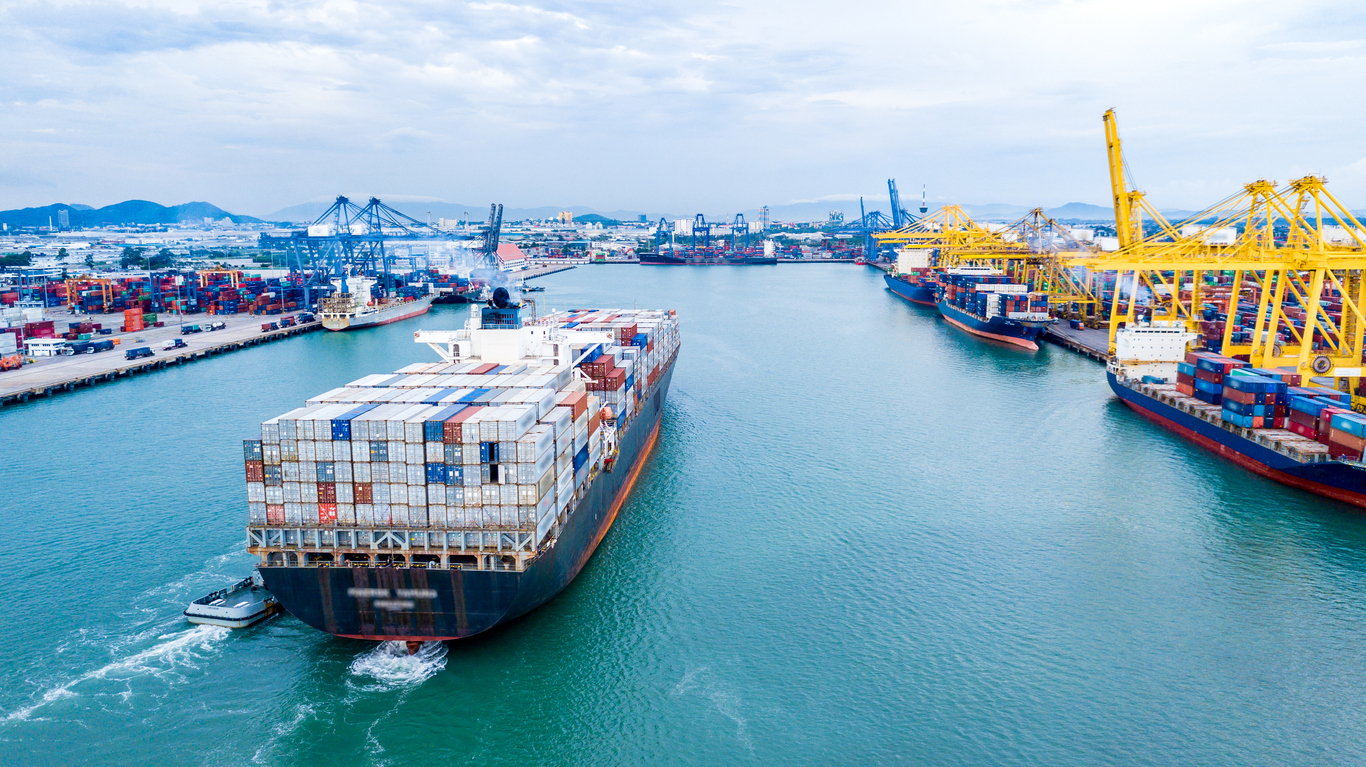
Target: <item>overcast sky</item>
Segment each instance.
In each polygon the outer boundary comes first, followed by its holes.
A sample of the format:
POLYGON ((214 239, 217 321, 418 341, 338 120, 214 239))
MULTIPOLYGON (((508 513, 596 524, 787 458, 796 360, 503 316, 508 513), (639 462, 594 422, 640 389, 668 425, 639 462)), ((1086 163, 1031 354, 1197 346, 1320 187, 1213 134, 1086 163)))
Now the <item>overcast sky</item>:
POLYGON ((1159 207, 1201 207, 1260 177, 1278 180, 1319 172, 1351 208, 1366 208, 1366 4, 1359 2, 1206 2, 1199 0, 979 2, 626 2, 574 3, 161 0, 131 3, 0 0, 0 208, 67 202, 103 205, 135 197, 169 204, 203 199, 232 211, 256 215, 341 193, 484 203, 723 213, 770 204, 884 195, 886 177, 942 201, 1053 206, 1071 201, 1109 204, 1100 114, 1115 106, 1136 180, 1159 207))

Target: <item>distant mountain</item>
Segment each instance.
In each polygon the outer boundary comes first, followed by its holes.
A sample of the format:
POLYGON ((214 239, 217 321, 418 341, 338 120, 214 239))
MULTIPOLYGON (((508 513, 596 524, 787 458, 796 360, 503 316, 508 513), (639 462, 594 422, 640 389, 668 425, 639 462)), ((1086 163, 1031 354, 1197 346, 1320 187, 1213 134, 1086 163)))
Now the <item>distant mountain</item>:
POLYGON ((1045 210, 1045 214, 1054 219, 1061 220, 1100 221, 1114 221, 1114 211, 1112 207, 1104 207, 1091 204, 1076 202, 1071 202, 1059 207, 1045 210))
POLYGON ((260 219, 232 214, 206 202, 192 202, 169 207, 142 200, 131 200, 96 209, 86 205, 70 204, 56 204, 39 207, 0 211, 0 222, 13 227, 38 227, 58 224, 60 210, 68 211, 69 224, 74 228, 92 227, 108 225, 156 225, 189 222, 202 222, 204 218, 229 219, 236 223, 259 223, 260 219))

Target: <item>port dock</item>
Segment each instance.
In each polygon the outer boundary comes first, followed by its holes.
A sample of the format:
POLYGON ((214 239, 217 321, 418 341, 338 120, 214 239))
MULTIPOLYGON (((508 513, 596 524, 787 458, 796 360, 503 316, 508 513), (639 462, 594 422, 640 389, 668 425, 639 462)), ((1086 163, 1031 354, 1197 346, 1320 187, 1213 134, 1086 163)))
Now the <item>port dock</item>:
MULTIPOLYGON (((109 336, 119 341, 112 351, 78 355, 39 358, 19 369, 0 374, 0 405, 25 402, 34 397, 46 396, 165 368, 243 348, 315 331, 321 328, 320 321, 267 331, 261 331, 261 324, 279 319, 253 315, 195 316, 194 321, 185 323, 206 326, 209 322, 222 321, 228 325, 225 329, 181 336, 180 324, 109 336), (151 347, 155 356, 134 360, 126 359, 124 351, 141 346, 151 347), (159 349, 164 342, 174 338, 182 338, 186 344, 184 348, 165 350, 159 349)), ((91 320, 100 320, 101 316, 92 316, 91 320)))
POLYGON ((1109 334, 1105 331, 1087 328, 1071 328, 1064 320, 1049 327, 1043 335, 1046 340, 1103 363, 1108 359, 1109 334))

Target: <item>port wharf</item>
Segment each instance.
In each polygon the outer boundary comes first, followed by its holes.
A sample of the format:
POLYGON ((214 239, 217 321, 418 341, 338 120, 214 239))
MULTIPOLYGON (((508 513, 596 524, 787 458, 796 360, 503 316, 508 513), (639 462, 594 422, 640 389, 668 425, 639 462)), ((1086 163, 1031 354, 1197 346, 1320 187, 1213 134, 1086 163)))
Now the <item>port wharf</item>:
POLYGON ((226 329, 185 336, 187 347, 162 351, 160 344, 172 338, 181 338, 179 324, 116 336, 121 342, 110 351, 40 359, 17 370, 0 374, 0 405, 25 402, 34 397, 47 396, 156 370, 240 349, 319 330, 322 326, 318 321, 267 331, 261 331, 262 320, 273 321, 268 317, 228 315, 219 317, 196 318, 192 324, 204 326, 213 321, 227 321, 226 329), (126 360, 125 350, 147 345, 153 349, 154 356, 135 360, 126 360))

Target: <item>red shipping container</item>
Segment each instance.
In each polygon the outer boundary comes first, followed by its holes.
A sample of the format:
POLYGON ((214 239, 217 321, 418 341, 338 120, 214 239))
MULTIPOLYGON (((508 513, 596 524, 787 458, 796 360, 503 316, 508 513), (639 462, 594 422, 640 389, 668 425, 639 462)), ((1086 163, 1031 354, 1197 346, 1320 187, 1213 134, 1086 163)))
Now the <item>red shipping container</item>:
POLYGON ((1287 425, 1290 431, 1298 435, 1311 439, 1315 439, 1315 431, 1312 425, 1302 423, 1294 421, 1290 421, 1287 425))
POLYGON ((1329 432, 1330 445, 1335 444, 1345 446, 1354 450, 1359 454, 1366 448, 1366 438, 1359 437, 1340 430, 1330 429, 1329 432))
POLYGON ((1356 449, 1336 443, 1329 443, 1329 456, 1336 458, 1345 458, 1359 461, 1362 457, 1362 450, 1356 449))
POLYGON ((573 418, 576 419, 586 411, 587 405, 587 395, 582 392, 573 392, 564 396, 564 399, 558 404, 571 408, 573 418))
POLYGON ((267 523, 274 525, 281 525, 285 523, 284 505, 280 504, 269 504, 266 506, 267 514, 267 523))
POLYGON ((1209 382, 1222 384, 1224 376, 1223 372, 1218 372, 1202 369, 1197 369, 1195 378, 1209 382))
POLYGON ((337 491, 335 482, 319 482, 317 486, 318 503, 337 504, 337 491))
POLYGON ((322 525, 335 525, 337 517, 337 503, 324 503, 320 502, 318 505, 318 522, 322 525))
POLYGON ((1291 409, 1287 411, 1287 416, 1291 422, 1298 423, 1309 426, 1311 429, 1317 425, 1317 418, 1313 415, 1296 410, 1291 409))
MULTIPOLYGON (((481 407, 467 407, 455 415, 443 422, 443 444, 461 444, 461 424, 481 410, 481 407)), ((367 503, 371 501, 358 501, 356 503, 367 503)))
POLYGON ((355 483, 353 486, 354 502, 358 504, 369 504, 373 503, 373 492, 371 483, 355 483))
POLYGON ((1258 393, 1253 392, 1241 391, 1225 387, 1222 392, 1222 395, 1225 400, 1229 400, 1244 404, 1252 405, 1257 404, 1258 393))
POLYGON ((264 465, 262 461, 245 461, 246 481, 255 483, 264 482, 264 465))
POLYGON ((1176 387, 1179 392, 1188 396, 1194 396, 1194 388, 1192 384, 1177 382, 1176 387))

